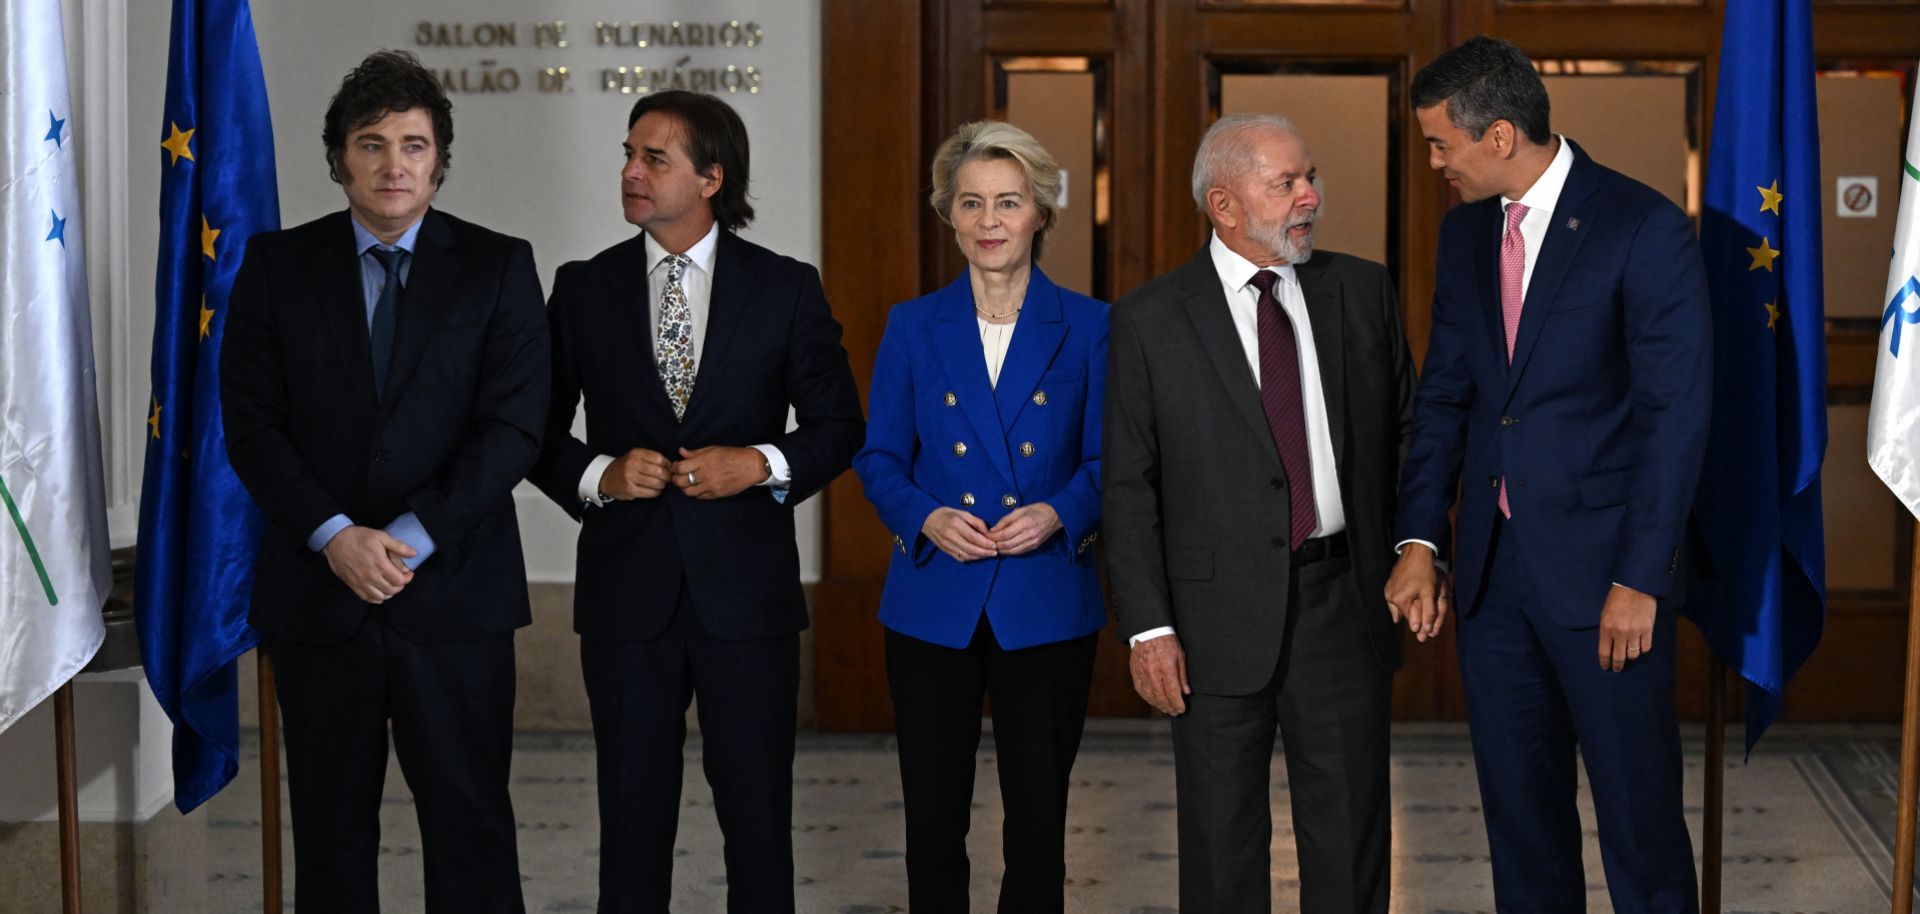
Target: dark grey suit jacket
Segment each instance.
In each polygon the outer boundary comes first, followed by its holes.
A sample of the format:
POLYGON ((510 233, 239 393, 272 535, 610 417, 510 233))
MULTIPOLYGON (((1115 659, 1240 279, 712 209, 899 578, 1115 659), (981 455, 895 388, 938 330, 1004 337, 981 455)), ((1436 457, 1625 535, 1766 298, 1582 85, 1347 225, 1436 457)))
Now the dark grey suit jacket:
MULTIPOLYGON (((1197 693, 1247 695, 1268 683, 1280 655, 1291 574, 1287 482, 1260 404, 1258 391, 1209 251, 1203 247, 1190 262, 1139 287, 1112 308, 1103 452, 1105 537, 1120 637, 1173 625, 1186 652, 1189 684, 1197 693)), ((1352 554, 1350 581, 1368 614, 1358 622, 1383 667, 1398 669, 1402 642, 1381 594, 1394 557, 1391 535, 1398 474, 1408 435, 1415 378, 1397 295, 1384 267, 1369 261, 1323 250, 1296 268, 1312 324, 1352 554)))

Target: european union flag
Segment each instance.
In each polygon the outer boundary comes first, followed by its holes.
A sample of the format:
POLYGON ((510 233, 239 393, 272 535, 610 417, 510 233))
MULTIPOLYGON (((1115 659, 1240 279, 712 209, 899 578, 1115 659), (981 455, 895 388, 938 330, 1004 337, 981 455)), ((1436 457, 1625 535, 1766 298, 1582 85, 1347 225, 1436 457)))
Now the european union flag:
POLYGON ((218 365, 229 291, 250 235, 279 228, 269 106, 247 0, 174 0, 160 164, 163 170, 152 384, 137 556, 135 605, 146 674, 155 696, 172 719, 175 802, 182 812, 193 810, 232 780, 238 768, 237 659, 257 642, 246 616, 263 519, 228 464, 219 404, 218 365))
POLYGON ((1749 751, 1780 712, 1785 685, 1817 645, 1824 625, 1825 577, 1820 475, 1826 444, 1826 348, 1822 295, 1821 205, 1810 0, 1754 0, 1727 5, 1701 233, 1713 304, 1715 369, 1712 429, 1695 511, 1708 557, 1688 610, 1716 654, 1748 682, 1745 741, 1749 751))

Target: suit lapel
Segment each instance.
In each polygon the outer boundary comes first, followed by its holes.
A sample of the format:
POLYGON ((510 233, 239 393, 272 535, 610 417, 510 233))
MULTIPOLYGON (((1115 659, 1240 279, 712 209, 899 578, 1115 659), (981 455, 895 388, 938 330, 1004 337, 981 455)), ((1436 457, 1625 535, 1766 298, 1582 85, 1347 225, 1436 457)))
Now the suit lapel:
POLYGON ((1581 231, 1571 226, 1591 224, 1590 198, 1594 188, 1588 160, 1576 148, 1574 162, 1555 207, 1528 285, 1516 338, 1514 356, 1509 371, 1506 399, 1510 399, 1558 298, 1558 291, 1582 243, 1591 230, 1581 231))
POLYGON ((749 273, 749 263, 738 240, 732 233, 722 230, 717 237, 704 339, 696 365, 696 378, 687 408, 687 416, 691 417, 702 403, 721 395, 713 393, 703 396, 702 391, 716 385, 738 327, 747 319, 751 297, 757 288, 755 277, 749 273))
POLYGON ((1246 351, 1233 324, 1228 303, 1208 248, 1203 247, 1182 271, 1181 284, 1187 290, 1186 309, 1202 347, 1227 391, 1229 402, 1260 440, 1270 445, 1262 450, 1278 465, 1278 454, 1271 445, 1272 435, 1259 400, 1258 384, 1249 366, 1246 351))
POLYGON ((1038 388, 1038 380, 1051 363, 1066 334, 1057 287, 1036 266, 1032 270, 1022 306, 995 390, 997 410, 1003 432, 1011 428, 1038 388))
POLYGON ((456 239, 444 216, 431 209, 424 216, 416 241, 396 321, 395 339, 382 404, 383 412, 392 408, 406 388, 448 306, 458 273, 456 239))
POLYGON ((1344 348, 1344 314, 1342 289, 1324 276, 1324 259, 1316 258, 1294 268, 1300 281, 1315 344, 1325 408, 1327 413, 1332 447, 1337 466, 1345 466, 1346 386, 1344 348))
MULTIPOLYGON (((933 347, 961 408, 979 439, 978 444, 1007 478, 1012 479, 1012 468, 993 388, 987 374, 968 273, 964 273, 941 291, 930 323, 933 347)), ((949 447, 951 443, 933 442, 932 447, 949 447)))
POLYGON ((1472 248, 1478 269, 1474 271, 1478 279, 1479 299, 1488 337, 1492 344, 1496 363, 1505 373, 1510 361, 1502 357, 1507 351, 1503 312, 1499 289, 1500 247, 1501 236, 1504 226, 1501 208, 1496 197, 1474 205, 1479 207, 1479 215, 1473 222, 1474 241, 1472 248))
POLYGON ((621 341, 608 349, 611 358, 628 366, 632 372, 632 379, 650 411, 672 420, 672 407, 661 380, 654 354, 654 326, 652 294, 649 282, 649 267, 643 235, 637 235, 622 245, 618 254, 609 259, 609 268, 602 273, 602 300, 608 307, 605 317, 609 325, 609 339, 621 341))
POLYGON ((336 341, 335 351, 348 353, 347 377, 360 414, 371 416, 378 408, 373 379, 368 320, 359 260, 350 214, 343 211, 331 218, 322 230, 325 243, 320 256, 308 267, 314 272, 323 322, 336 341))

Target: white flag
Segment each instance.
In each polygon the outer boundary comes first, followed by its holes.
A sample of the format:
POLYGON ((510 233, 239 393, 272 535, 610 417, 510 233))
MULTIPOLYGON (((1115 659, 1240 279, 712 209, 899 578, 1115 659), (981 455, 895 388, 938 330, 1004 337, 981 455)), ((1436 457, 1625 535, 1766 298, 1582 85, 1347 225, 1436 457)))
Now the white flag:
POLYGON ((1920 518, 1920 95, 1916 95, 1914 111, 1902 165, 1895 237, 1881 325, 1881 335, 1869 418, 1867 450, 1869 465, 1910 511, 1920 518))
POLYGON ((2 0, 7 27, 0 52, 0 123, 4 123, 4 160, 0 173, 0 399, 0 587, 0 732, 84 668, 105 638, 101 610, 111 584, 99 427, 80 217, 80 195, 59 0, 2 0))

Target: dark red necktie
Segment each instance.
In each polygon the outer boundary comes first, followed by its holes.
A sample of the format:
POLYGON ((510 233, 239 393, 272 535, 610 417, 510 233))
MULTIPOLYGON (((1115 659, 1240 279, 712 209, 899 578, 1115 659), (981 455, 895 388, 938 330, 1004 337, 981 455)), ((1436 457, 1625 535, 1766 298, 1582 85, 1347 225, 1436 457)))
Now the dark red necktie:
POLYGON ((1274 293, 1280 276, 1263 268, 1250 280, 1259 290, 1257 309, 1257 328, 1260 372, 1260 399, 1273 441, 1287 477, 1290 506, 1290 546, 1296 550, 1311 536, 1318 523, 1304 414, 1299 350, 1294 328, 1274 293))

